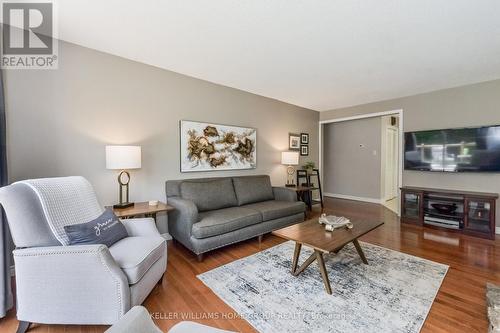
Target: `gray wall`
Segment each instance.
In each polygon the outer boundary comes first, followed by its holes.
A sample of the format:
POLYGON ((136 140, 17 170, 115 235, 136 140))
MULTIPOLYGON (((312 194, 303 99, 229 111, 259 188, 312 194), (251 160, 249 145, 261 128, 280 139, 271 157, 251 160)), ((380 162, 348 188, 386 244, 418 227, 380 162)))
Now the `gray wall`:
POLYGON ((111 204, 117 201, 117 172, 105 169, 105 144, 124 144, 141 145, 143 150, 143 169, 132 172, 131 199, 135 201, 155 199, 165 200, 164 181, 168 179, 246 174, 270 174, 275 185, 284 184, 286 178, 285 167, 280 164, 280 152, 288 149, 288 132, 308 132, 310 136, 310 156, 302 159, 318 161, 318 127, 319 113, 263 97, 189 77, 64 42, 59 43, 59 70, 11 70, 5 72, 9 172, 11 181, 29 178, 74 175, 82 175, 89 179, 95 187, 102 204, 111 204), (255 170, 181 174, 179 170, 179 123, 181 119, 202 121, 253 127, 258 131, 257 166, 255 170))
POLYGON ((381 117, 363 119, 323 125, 323 169, 324 189, 325 193, 337 194, 368 198, 379 200, 381 196, 381 162, 380 158, 381 138, 381 117))
MULTIPOLYGON (((488 82, 450 89, 391 100, 334 110, 321 112, 320 116, 321 120, 340 118, 369 113, 387 111, 397 109, 403 109, 403 127, 405 131, 489 125, 500 125, 500 80, 488 82)), ((458 189, 500 193, 500 174, 452 174, 409 171, 403 171, 403 185, 409 185, 439 188, 458 189)), ((500 214, 497 214, 497 226, 500 226, 500 214)))

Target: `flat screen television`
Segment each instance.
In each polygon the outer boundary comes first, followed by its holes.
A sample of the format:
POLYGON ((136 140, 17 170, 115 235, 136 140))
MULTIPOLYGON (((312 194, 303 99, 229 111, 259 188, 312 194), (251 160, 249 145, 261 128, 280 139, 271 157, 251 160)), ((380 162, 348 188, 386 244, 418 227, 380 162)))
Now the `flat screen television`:
POLYGON ((405 133, 404 156, 404 170, 436 171, 441 172, 500 172, 500 126, 490 126, 488 127, 464 128, 422 131, 405 133))

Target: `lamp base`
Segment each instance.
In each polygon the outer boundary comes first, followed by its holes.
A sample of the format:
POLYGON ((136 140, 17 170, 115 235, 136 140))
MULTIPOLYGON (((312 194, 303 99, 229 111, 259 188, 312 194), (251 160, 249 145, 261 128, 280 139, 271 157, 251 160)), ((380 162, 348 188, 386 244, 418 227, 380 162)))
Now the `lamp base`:
POLYGON ((295 172, 294 167, 290 165, 288 166, 287 167, 287 176, 286 187, 295 187, 294 181, 294 177, 293 176, 295 172))
POLYGON ((117 204, 113 205, 113 208, 116 209, 121 209, 128 208, 134 206, 134 203, 127 202, 125 203, 117 204))

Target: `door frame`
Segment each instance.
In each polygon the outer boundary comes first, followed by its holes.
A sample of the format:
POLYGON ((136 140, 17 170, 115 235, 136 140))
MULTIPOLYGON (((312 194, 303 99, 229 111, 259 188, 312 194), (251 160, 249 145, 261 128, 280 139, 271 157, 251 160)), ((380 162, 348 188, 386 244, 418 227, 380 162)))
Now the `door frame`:
MULTIPOLYGON (((399 130, 399 152, 400 152, 398 164, 398 197, 401 198, 401 192, 400 188, 403 182, 403 169, 404 143, 404 133, 403 129, 404 125, 403 116, 403 109, 396 109, 394 110, 362 114, 353 116, 323 120, 319 120, 319 164, 318 168, 320 172, 321 177, 321 181, 324 185, 323 172, 323 126, 326 124, 342 122, 354 120, 385 116, 390 115, 397 115, 399 118, 398 128, 399 130)), ((398 200, 398 217, 401 213, 401 207, 400 200, 398 200)))
POLYGON ((381 163, 382 164, 381 171, 381 179, 384 178, 384 183, 381 189, 381 196, 383 201, 388 202, 386 201, 399 197, 398 188, 399 182, 398 177, 398 173, 391 174, 391 177, 387 177, 387 167, 388 163, 394 163, 394 158, 396 158, 397 165, 393 165, 395 169, 399 170, 399 158, 400 160, 399 151, 399 127, 390 125, 383 128, 383 134, 385 137, 385 141, 383 137, 382 139, 386 146, 381 148, 381 163), (388 136, 389 130, 393 136, 394 135, 394 141, 398 145, 391 147, 396 150, 393 151, 394 155, 392 156, 393 160, 391 161, 387 160, 389 148, 388 141, 388 136), (388 198, 386 190, 387 190, 387 182, 388 178, 392 178, 391 181, 393 186, 390 193, 394 195, 394 197, 388 198), (382 157, 382 151, 385 154, 382 157))

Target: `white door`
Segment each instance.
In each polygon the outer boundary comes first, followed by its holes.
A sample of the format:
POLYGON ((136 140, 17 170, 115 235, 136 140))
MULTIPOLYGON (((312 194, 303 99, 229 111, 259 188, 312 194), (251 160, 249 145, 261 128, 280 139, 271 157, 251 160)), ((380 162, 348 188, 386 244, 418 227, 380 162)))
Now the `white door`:
POLYGON ((385 168, 386 172, 385 179, 385 201, 390 200, 398 196, 398 160, 399 156, 398 151, 398 129, 394 127, 386 127, 386 145, 385 168))

